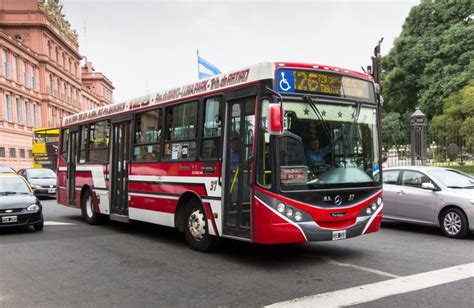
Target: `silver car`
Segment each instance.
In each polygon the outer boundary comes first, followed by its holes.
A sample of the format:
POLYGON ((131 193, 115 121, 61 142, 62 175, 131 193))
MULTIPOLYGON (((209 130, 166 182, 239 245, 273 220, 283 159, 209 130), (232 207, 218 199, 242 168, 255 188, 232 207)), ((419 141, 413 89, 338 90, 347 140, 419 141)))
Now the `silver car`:
POLYGON ((446 236, 454 238, 461 238, 465 237, 474 230, 474 178, 457 170, 446 168, 413 166, 415 167, 395 167, 383 169, 384 194, 384 206, 383 219, 387 221, 399 221, 440 226, 446 236))

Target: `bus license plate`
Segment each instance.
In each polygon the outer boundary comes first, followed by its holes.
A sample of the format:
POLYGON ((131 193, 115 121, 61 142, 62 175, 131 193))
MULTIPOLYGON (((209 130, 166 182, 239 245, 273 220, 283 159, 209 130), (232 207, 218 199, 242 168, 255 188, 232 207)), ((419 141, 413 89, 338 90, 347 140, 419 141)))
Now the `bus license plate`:
POLYGON ((2 217, 2 223, 13 223, 17 222, 17 216, 6 216, 2 217))
POLYGON ((342 230, 338 231, 333 231, 332 236, 332 240, 338 240, 345 239, 346 237, 346 230, 342 230))

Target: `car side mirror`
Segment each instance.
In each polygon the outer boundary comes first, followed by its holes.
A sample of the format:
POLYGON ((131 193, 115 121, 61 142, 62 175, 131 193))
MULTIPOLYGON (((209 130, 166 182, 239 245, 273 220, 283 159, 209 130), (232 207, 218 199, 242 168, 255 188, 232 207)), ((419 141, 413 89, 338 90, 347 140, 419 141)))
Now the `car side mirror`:
POLYGON ((437 190, 435 186, 431 183, 422 183, 422 189, 435 191, 436 190, 437 190))

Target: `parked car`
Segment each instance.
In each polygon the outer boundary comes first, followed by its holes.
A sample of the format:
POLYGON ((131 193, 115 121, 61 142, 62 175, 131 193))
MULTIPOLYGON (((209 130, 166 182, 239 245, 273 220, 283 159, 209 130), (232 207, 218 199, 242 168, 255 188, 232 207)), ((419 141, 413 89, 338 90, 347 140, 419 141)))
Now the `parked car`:
POLYGON ((6 166, 0 165, 0 174, 5 173, 16 173, 15 170, 10 167, 6 166))
POLYGON ((55 197, 56 193, 56 175, 51 169, 45 168, 29 168, 25 169, 19 169, 18 174, 22 176, 30 183, 31 187, 35 190, 35 194, 38 196, 42 196, 55 197))
POLYGON ((34 194, 32 189, 24 178, 15 174, 0 174, 0 227, 23 226, 32 225, 36 231, 43 230, 44 222, 42 212, 42 206, 39 200, 34 194))
POLYGON ((384 191, 384 210, 383 215, 385 220, 406 222, 439 226, 447 237, 462 238, 467 236, 470 231, 474 231, 474 178, 457 170, 447 168, 415 166, 417 167, 393 167, 384 169, 383 173, 384 191))

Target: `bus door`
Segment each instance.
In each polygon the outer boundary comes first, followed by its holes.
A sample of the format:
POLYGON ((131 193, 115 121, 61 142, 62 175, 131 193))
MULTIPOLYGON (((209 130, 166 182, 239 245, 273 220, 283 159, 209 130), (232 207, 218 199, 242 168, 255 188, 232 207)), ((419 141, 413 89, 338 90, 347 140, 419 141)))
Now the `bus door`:
POLYGON ((110 218, 117 221, 128 222, 129 218, 128 213, 128 177, 130 157, 131 127, 131 119, 126 120, 122 119, 112 120, 111 146, 110 163, 109 169, 110 177, 110 195, 111 199, 110 206, 110 218))
POLYGON ((226 148, 225 176, 224 213, 224 234, 234 236, 246 238, 251 238, 251 189, 250 184, 252 165, 253 141, 255 129, 255 107, 256 97, 228 101, 227 107, 226 148))
POLYGON ((76 206, 76 180, 75 182, 76 174, 76 164, 78 161, 78 153, 79 131, 79 126, 70 129, 69 131, 68 140, 67 145, 68 143, 67 156, 67 174, 66 176, 67 186, 68 206, 76 206))

